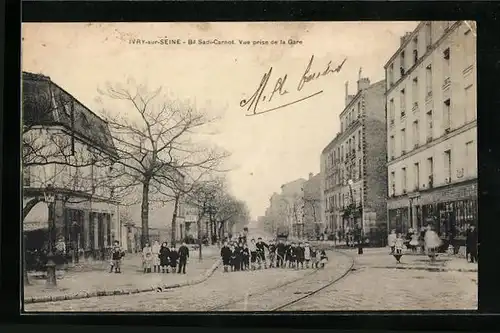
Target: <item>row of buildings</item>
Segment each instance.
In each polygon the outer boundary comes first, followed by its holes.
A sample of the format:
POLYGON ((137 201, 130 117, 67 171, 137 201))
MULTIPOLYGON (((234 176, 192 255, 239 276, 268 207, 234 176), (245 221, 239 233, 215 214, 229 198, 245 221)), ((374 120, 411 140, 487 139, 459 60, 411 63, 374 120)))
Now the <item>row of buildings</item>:
MULTIPOLYGON (((373 83, 367 78, 359 77, 355 94, 349 94, 348 82, 345 87, 345 108, 339 114, 340 131, 322 151, 320 161, 319 187, 314 190, 320 197, 319 218, 313 222, 327 235, 342 235, 358 226, 370 240, 383 241, 388 231, 394 229, 405 234, 409 229, 432 225, 444 238, 449 234, 460 235, 468 223, 477 223, 477 139, 476 84, 476 38, 473 24, 465 21, 428 21, 419 23, 415 29, 401 37, 400 45, 385 65, 385 79, 373 83)), ((281 194, 274 194, 265 217, 273 215, 285 195, 283 188, 291 185, 283 185, 281 194)), ((289 184, 296 184, 294 195, 300 198, 306 180, 298 180, 289 184)), ((289 226, 298 225, 301 230, 312 229, 305 221, 295 219, 289 226)), ((276 226, 276 218, 266 218, 267 223, 276 226)))
MULTIPOLYGON (((102 258, 115 240, 119 240, 123 247, 130 252, 136 250, 140 243, 140 221, 129 218, 122 218, 124 209, 119 201, 115 200, 107 179, 111 173, 118 155, 107 123, 48 77, 44 75, 22 72, 23 100, 23 155, 22 160, 23 212, 23 229, 27 249, 39 249, 46 246, 49 221, 55 221, 55 232, 53 239, 66 242, 66 249, 75 248, 87 258, 102 258), (91 159, 98 155, 99 161, 108 160, 105 164, 91 159), (80 159, 79 163, 72 163, 76 158, 80 159)), ((193 233, 192 226, 194 218, 190 212, 185 222, 185 204, 181 203, 178 208, 176 238, 180 240, 193 233)), ((159 240, 170 240, 170 226, 174 207, 169 212, 170 216, 164 216, 165 227, 150 229, 150 241, 159 240)))

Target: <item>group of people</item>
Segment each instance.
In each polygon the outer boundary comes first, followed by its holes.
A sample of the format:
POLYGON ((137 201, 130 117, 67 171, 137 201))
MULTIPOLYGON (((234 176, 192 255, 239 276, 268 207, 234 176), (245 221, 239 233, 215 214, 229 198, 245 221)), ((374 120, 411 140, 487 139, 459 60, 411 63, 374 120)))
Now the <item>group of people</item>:
POLYGON ((152 271, 156 273, 181 273, 186 274, 186 267, 189 256, 189 250, 184 241, 177 251, 173 244, 169 247, 167 242, 163 242, 160 246, 159 241, 155 241, 151 247, 149 243, 146 243, 142 252, 144 273, 151 273, 152 271))
POLYGON ((307 243, 297 243, 279 240, 277 241, 271 240, 267 245, 260 236, 256 241, 252 238, 248 244, 245 239, 241 239, 231 242, 225 241, 220 251, 224 272, 235 271, 240 271, 273 268, 317 268, 323 268, 328 260, 325 250, 319 251, 312 247, 307 243))
MULTIPOLYGON (((400 233, 396 233, 396 230, 392 230, 388 237, 388 245, 390 246, 391 250, 390 254, 394 255, 399 263, 405 247, 406 248, 414 253, 418 252, 425 253, 431 258, 431 260, 435 258, 439 249, 443 244, 443 242, 437 233, 429 225, 419 230, 410 228, 405 237, 400 233)), ((474 225, 467 226, 466 235, 466 258, 472 262, 477 262, 478 258, 477 244, 478 242, 477 232, 474 225)), ((457 249, 451 249, 452 250, 455 254, 457 249)), ((453 247, 451 240, 449 247, 453 247)))

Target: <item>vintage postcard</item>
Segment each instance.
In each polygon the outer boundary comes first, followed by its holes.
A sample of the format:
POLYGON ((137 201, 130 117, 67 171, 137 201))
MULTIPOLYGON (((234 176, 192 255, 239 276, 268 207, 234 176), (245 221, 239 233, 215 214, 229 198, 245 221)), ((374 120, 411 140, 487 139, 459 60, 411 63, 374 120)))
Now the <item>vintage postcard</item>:
POLYGON ((476 56, 476 26, 474 21, 425 21, 417 22, 47 23, 25 23, 22 27, 22 186, 24 311, 84 312, 267 311, 325 311, 478 309, 478 267, 476 56))

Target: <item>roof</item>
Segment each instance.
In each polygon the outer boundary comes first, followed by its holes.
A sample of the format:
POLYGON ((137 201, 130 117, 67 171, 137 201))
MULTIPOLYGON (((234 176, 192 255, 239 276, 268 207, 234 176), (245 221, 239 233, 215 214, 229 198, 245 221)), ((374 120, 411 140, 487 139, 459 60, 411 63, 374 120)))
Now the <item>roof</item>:
POLYGON ((65 90, 52 81, 48 76, 26 72, 23 72, 22 80, 23 106, 23 122, 32 125, 42 125, 51 126, 60 125, 72 131, 72 123, 74 123, 74 132, 103 150, 115 156, 117 155, 116 148, 113 141, 107 122, 98 116, 65 90), (72 110, 74 113, 72 118, 72 110))

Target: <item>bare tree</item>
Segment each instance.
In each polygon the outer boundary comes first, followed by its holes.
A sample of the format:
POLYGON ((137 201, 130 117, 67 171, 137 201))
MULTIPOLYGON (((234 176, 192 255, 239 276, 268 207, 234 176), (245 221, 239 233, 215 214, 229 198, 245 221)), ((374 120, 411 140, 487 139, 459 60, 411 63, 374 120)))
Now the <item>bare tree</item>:
MULTIPOLYGON (((313 230, 316 234, 316 226, 318 222, 318 215, 319 211, 321 208, 321 199, 313 195, 307 194, 306 194, 303 199, 304 204, 306 221, 304 221, 304 224, 308 226, 310 225, 309 217, 312 217, 313 230)), ((308 234, 310 231, 310 229, 308 229, 308 234)))
POLYGON ((141 190, 141 194, 136 198, 141 204, 142 235, 141 239, 142 247, 148 239, 149 214, 150 202, 163 203, 173 201, 176 208, 182 196, 186 192, 179 175, 193 174, 198 175, 208 171, 219 171, 221 161, 228 155, 220 150, 206 147, 193 143, 192 138, 195 130, 214 121, 202 113, 197 111, 187 103, 176 102, 161 94, 161 88, 151 92, 141 85, 133 88, 123 88, 119 86, 108 86, 106 90, 101 93, 115 100, 123 102, 126 108, 118 114, 105 113, 105 118, 110 126, 119 156, 118 163, 123 166, 121 184, 127 187, 141 190))
POLYGON ((247 224, 250 220, 248 208, 244 202, 237 199, 225 192, 224 192, 219 195, 216 201, 214 207, 215 214, 214 215, 214 222, 217 226, 215 235, 216 234, 219 240, 223 238, 223 230, 230 230, 235 225, 239 223, 243 225, 247 224))

